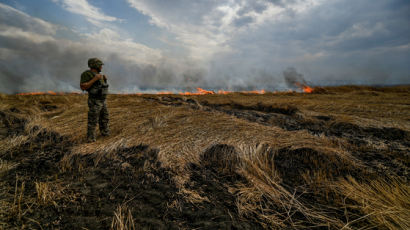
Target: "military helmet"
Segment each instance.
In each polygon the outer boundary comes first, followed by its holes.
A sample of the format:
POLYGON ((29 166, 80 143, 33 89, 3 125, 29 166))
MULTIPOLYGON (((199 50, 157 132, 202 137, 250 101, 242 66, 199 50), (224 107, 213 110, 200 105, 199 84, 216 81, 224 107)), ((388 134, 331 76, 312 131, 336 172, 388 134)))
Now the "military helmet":
POLYGON ((94 69, 98 69, 103 65, 105 64, 99 59, 97 58, 90 58, 88 61, 88 65, 89 67, 94 69))

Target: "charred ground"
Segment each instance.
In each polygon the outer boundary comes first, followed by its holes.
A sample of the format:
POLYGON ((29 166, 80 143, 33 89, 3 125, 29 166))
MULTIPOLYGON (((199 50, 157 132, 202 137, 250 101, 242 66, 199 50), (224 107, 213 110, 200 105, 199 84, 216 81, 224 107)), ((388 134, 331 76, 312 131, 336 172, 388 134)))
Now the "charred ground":
POLYGON ((314 94, 285 93, 254 95, 240 94, 193 96, 167 95, 109 95, 108 102, 110 112, 112 135, 107 138, 100 137, 95 144, 83 143, 85 133, 87 108, 85 95, 60 95, 12 96, 0 95, 0 173, 1 179, 0 204, 0 228, 77 229, 295 229, 301 228, 338 229, 376 228, 381 229, 404 229, 410 227, 409 173, 410 159, 410 87, 380 88, 358 87, 318 88, 314 94))

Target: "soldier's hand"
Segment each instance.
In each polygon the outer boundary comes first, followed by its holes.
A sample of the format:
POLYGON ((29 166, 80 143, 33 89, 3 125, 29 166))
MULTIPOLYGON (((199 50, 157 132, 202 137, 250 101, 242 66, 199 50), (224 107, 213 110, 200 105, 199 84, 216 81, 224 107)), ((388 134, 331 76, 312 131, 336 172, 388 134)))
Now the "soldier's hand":
POLYGON ((105 75, 103 75, 103 79, 106 80, 107 80, 107 76, 105 75))
POLYGON ((97 79, 98 80, 102 79, 103 77, 104 76, 100 74, 96 74, 95 76, 97 79))

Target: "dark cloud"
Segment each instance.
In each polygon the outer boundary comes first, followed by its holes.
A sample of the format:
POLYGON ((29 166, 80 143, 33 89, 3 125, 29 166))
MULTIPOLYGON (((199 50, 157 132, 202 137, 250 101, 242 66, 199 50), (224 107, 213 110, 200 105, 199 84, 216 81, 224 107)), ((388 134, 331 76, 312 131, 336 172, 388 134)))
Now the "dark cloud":
POLYGON ((242 17, 237 19, 233 21, 234 26, 237 27, 241 27, 253 22, 254 20, 255 19, 249 16, 245 16, 247 17, 242 17))
MULTIPOLYGON (((275 5, 282 6, 286 6, 288 4, 293 4, 298 0, 265 0, 268 2, 275 5)), ((302 1, 304 0, 299 0, 302 1)))
POLYGON ((260 14, 261 13, 267 9, 267 2, 263 1, 252 1, 250 2, 246 2, 238 12, 238 16, 243 16, 249 13, 250 12, 255 12, 260 14))

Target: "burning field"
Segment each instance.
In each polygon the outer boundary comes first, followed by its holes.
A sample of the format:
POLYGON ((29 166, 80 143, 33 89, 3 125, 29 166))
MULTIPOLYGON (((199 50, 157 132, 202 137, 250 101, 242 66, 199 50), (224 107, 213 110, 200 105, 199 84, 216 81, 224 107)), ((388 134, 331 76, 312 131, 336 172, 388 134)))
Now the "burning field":
POLYGON ((410 229, 410 86, 382 88, 354 87, 305 88, 301 85, 305 93, 287 92, 220 92, 204 91, 176 94, 109 95, 107 101, 110 114, 111 137, 98 136, 96 143, 85 143, 87 116, 87 96, 82 94, 36 93, 32 95, 0 95, 0 229, 280 229, 410 229))

